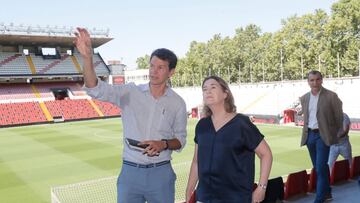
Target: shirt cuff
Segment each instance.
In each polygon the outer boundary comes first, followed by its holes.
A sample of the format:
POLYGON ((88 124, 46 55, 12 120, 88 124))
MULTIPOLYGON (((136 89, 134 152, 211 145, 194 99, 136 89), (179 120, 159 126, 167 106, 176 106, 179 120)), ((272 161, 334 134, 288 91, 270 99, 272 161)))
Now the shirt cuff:
POLYGON ((180 141, 181 147, 178 149, 174 151, 178 152, 181 152, 184 147, 185 147, 186 143, 186 135, 185 138, 181 136, 177 137, 174 138, 178 139, 179 143, 180 141))
POLYGON ((89 88, 85 86, 85 83, 82 88, 85 92, 86 91, 87 94, 92 97, 95 98, 99 97, 99 93, 102 91, 100 91, 103 81, 102 81, 98 79, 97 81, 97 85, 95 87, 89 88))

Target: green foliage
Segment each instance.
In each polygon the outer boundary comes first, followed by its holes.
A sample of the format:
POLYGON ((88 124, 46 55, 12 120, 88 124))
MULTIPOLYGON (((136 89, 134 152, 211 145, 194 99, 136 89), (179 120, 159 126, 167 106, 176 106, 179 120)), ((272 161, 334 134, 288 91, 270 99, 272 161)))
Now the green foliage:
POLYGON ((331 15, 320 9, 302 16, 295 15, 283 20, 281 29, 273 33, 262 33, 261 28, 256 25, 251 24, 245 27, 236 28, 234 37, 223 37, 219 34, 215 34, 208 42, 199 42, 193 41, 185 57, 181 59, 177 67, 177 71, 172 80, 173 86, 187 86, 200 85, 204 77, 211 75, 218 75, 231 83, 289 80, 303 80, 308 71, 314 69, 322 71, 325 77, 332 77, 355 76, 359 75, 360 24, 360 0, 340 0, 332 5, 332 11, 331 15))
POLYGON ((148 69, 149 67, 150 57, 149 55, 145 55, 145 56, 137 58, 136 62, 139 69, 148 69))

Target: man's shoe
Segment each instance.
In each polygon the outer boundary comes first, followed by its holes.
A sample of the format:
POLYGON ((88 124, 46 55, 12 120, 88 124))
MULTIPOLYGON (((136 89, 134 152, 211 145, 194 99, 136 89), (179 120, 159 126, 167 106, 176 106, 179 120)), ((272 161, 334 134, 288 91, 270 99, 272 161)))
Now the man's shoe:
POLYGON ((332 193, 330 192, 326 194, 324 199, 326 200, 324 201, 329 201, 333 200, 332 193))

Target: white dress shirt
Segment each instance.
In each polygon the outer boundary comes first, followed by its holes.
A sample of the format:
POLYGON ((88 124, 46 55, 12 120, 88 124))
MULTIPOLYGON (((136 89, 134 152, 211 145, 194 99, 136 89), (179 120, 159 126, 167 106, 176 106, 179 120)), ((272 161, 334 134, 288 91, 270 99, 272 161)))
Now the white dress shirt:
POLYGON ((309 117, 308 128, 314 129, 318 129, 318 123, 316 115, 317 113, 317 106, 320 92, 319 91, 317 95, 313 95, 310 91, 310 97, 308 109, 309 113, 309 117))
MULTIPOLYGON (((123 124, 123 137, 141 141, 150 140, 172 139, 177 138, 181 144, 181 149, 186 145, 186 133, 187 115, 185 101, 168 86, 163 96, 156 99, 152 96, 150 92, 149 84, 136 85, 133 83, 122 85, 110 85, 100 80, 98 80, 97 86, 93 88, 84 88, 91 97, 104 101, 110 102, 120 107, 122 111, 121 117, 123 124)), ((144 164, 157 163, 162 161, 171 160, 171 156, 172 150, 165 150, 161 152, 159 156, 152 157, 142 154, 142 152, 130 148, 124 141, 123 155, 123 159, 140 164, 144 164)))

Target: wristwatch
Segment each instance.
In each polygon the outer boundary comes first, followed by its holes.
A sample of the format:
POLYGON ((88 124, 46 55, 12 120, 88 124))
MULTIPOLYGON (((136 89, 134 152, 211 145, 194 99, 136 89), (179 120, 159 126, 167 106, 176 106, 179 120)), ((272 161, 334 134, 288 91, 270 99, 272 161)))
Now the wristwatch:
POLYGON ((264 190, 266 190, 267 186, 268 185, 264 184, 258 183, 258 187, 259 187, 264 190))

